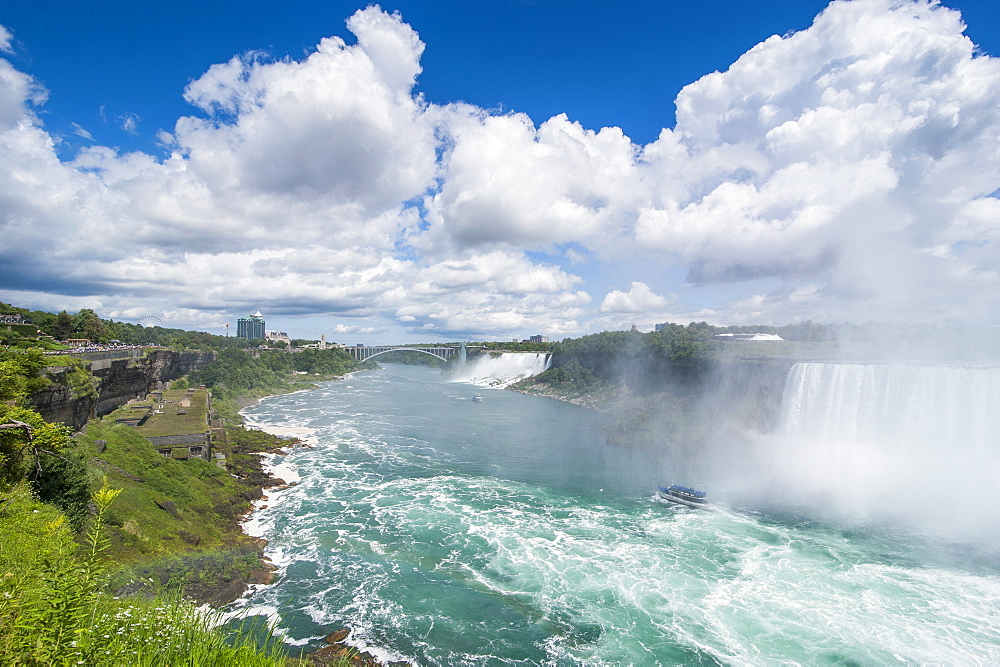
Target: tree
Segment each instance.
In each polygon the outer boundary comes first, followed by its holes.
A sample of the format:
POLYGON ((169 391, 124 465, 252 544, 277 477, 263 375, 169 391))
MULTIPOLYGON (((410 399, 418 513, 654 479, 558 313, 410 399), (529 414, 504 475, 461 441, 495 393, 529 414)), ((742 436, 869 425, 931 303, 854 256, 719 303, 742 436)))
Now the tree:
POLYGON ((40 452, 32 485, 39 500, 55 505, 63 511, 75 529, 80 530, 89 514, 90 486, 85 456, 79 452, 71 452, 63 449, 62 453, 40 452))
POLYGON ((50 381, 41 374, 46 367, 46 360, 44 354, 38 349, 30 349, 23 352, 0 351, 0 402, 9 402, 16 401, 47 386, 50 381))
MULTIPOLYGON (((51 460, 63 458, 60 453, 65 450, 70 441, 68 427, 46 422, 38 412, 18 404, 27 396, 49 383, 42 375, 46 360, 40 350, 34 349, 22 353, 0 352, 0 488, 6 489, 15 483, 26 478, 36 481, 46 468, 40 457, 43 453, 51 460)), ((63 467, 48 477, 51 484, 63 484, 54 480, 64 473, 79 476, 79 466, 63 467)), ((71 486, 78 483, 67 480, 66 484, 71 486)))
POLYGON ((0 404, 0 489, 7 489, 23 479, 37 480, 44 468, 40 459, 41 455, 60 456, 70 442, 69 429, 61 424, 52 424, 47 422, 33 409, 0 404))
POLYGON ((53 337, 59 340, 65 340, 72 337, 74 329, 73 322, 67 311, 63 310, 56 316, 56 319, 49 332, 53 337))
POLYGON ((81 309, 74 318, 74 329, 84 337, 95 342, 107 340, 107 337, 104 323, 92 309, 81 309))

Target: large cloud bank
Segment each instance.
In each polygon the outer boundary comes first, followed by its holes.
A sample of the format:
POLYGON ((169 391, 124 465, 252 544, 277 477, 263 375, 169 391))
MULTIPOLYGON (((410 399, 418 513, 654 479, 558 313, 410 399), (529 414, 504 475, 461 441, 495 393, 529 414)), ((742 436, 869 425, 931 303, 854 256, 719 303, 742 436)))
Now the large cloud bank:
MULTIPOLYGON (((208 326, 258 308, 271 315, 333 315, 342 334, 402 328, 416 335, 572 335, 631 324, 702 319, 725 323, 901 319, 1000 323, 1000 63, 975 51, 957 12, 924 1, 858 0, 833 2, 806 31, 760 42, 724 72, 711 73, 680 91, 675 125, 646 146, 636 145, 617 128, 587 129, 561 114, 536 125, 526 115, 425 102, 417 86, 423 43, 401 17, 370 6, 347 20, 357 44, 327 37, 301 62, 247 54, 213 66, 183 92, 198 112, 162 134, 169 158, 92 146, 64 163, 39 117, 47 91, 0 57, 0 299, 52 308, 92 306, 102 314, 125 319, 150 312, 165 312, 172 321, 208 326), (683 268, 685 284, 658 283, 640 271, 644 265, 683 268)), ((0 52, 11 52, 11 33, 0 26, 0 52)))

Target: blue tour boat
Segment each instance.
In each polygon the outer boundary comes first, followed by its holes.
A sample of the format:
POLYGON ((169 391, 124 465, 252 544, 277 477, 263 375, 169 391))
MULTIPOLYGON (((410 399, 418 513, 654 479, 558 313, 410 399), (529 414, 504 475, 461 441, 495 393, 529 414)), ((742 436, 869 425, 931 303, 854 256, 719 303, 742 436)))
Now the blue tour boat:
POLYGON ((662 500, 696 508, 704 508, 707 504, 707 494, 703 491, 699 491, 692 488, 679 485, 671 485, 670 487, 658 487, 657 497, 662 500))

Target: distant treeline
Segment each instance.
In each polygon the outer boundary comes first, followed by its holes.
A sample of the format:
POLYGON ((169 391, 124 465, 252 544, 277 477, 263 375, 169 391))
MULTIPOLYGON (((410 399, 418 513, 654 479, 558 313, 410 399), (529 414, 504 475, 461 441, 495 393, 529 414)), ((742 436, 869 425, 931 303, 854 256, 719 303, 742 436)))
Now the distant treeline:
POLYGON ((577 392, 600 384, 621 382, 646 384, 654 378, 698 375, 701 367, 713 359, 720 344, 714 337, 718 328, 702 323, 693 323, 689 325, 664 324, 659 331, 644 333, 636 331, 608 331, 572 339, 566 339, 554 346, 550 368, 537 377, 538 381, 559 385, 572 384, 577 392))
POLYGON ((315 350, 311 349, 293 353, 263 349, 256 357, 240 349, 226 349, 219 353, 217 359, 200 370, 190 374, 188 381, 193 385, 203 384, 212 389, 213 397, 224 400, 239 397, 256 397, 287 390, 292 387, 288 375, 295 373, 324 376, 341 376, 347 373, 360 370, 364 367, 347 352, 340 349, 315 350))
MULTIPOLYGON (((82 309, 74 314, 63 311, 56 313, 25 309, 0 302, 0 314, 19 314, 31 321, 31 325, 0 325, 0 343, 18 347, 38 346, 48 347, 27 339, 33 339, 35 330, 59 340, 82 338, 98 344, 106 344, 116 340, 125 345, 155 345, 177 349, 222 350, 233 348, 259 347, 268 342, 263 339, 251 339, 223 336, 200 331, 194 331, 158 326, 145 327, 140 325, 100 318, 92 309, 82 309)), ((292 346, 299 347, 318 341, 293 338, 292 346)), ((285 342, 277 342, 276 347, 288 347, 285 342)))
POLYGON ((578 389, 602 383, 654 384, 662 380, 697 380, 728 346, 742 344, 721 342, 717 335, 725 333, 759 333, 774 334, 791 343, 829 343, 828 348, 842 359, 859 361, 994 362, 1000 361, 1000 327, 949 327, 900 323, 822 324, 807 322, 782 326, 741 326, 719 327, 702 322, 684 325, 667 323, 654 332, 610 331, 564 340, 554 346, 551 368, 536 378, 540 381, 559 384, 573 383, 578 389))
POLYGON ((467 343, 474 348, 480 347, 486 350, 491 350, 517 352, 549 352, 553 350, 557 344, 553 342, 527 342, 523 341, 505 342, 492 342, 467 343))
MULTIPOLYGON (((221 350, 231 347, 247 347, 247 339, 230 338, 204 332, 183 330, 158 326, 146 327, 135 324, 102 319, 91 309, 82 309, 73 315, 64 310, 58 313, 24 309, 0 302, 0 314, 19 314, 31 321, 32 327, 58 340, 81 338, 97 343, 107 344, 114 339, 126 345, 158 345, 168 347, 192 349, 221 350)), ((24 336, 24 326, 19 326, 16 331, 12 329, 7 336, 18 334, 19 338, 24 336)), ((0 337, 5 333, 0 330, 0 337)))

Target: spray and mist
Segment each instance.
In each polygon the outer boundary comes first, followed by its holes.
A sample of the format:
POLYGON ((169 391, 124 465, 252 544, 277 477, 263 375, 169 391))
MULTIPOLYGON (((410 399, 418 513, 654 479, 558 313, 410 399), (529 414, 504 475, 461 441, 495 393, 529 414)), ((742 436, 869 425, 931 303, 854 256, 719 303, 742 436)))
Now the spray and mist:
POLYGON ((886 344, 893 354, 877 354, 872 347, 840 346, 839 358, 822 361, 757 362, 770 368, 770 373, 757 373, 712 385, 701 399, 704 407, 692 431, 705 441, 704 455, 694 468, 734 505, 805 512, 813 516, 880 525, 908 526, 938 536, 980 542, 996 541, 1000 531, 1000 396, 1000 365, 989 363, 986 354, 967 355, 968 348, 954 341, 942 347, 962 351, 962 358, 945 359, 940 346, 933 361, 922 360, 906 346, 886 344), (754 402, 754 424, 732 406, 741 405, 740 390, 746 393, 741 402, 754 402), (761 392, 760 383, 773 385, 761 392), (723 403, 731 409, 720 412, 723 403))

